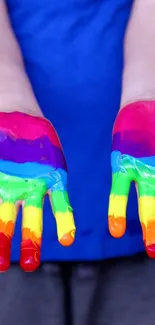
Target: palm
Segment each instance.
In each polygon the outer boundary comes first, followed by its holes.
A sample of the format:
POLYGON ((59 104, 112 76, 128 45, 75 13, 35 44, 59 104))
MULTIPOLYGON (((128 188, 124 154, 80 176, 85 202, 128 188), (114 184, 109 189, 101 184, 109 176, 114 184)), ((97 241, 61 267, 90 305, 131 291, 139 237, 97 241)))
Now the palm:
POLYGON ((130 111, 121 112, 117 124, 117 118, 114 130, 114 134, 113 151, 111 156, 113 176, 109 207, 109 229, 112 236, 119 238, 125 233, 126 225, 126 221, 125 221, 127 201, 131 182, 135 181, 138 197, 138 202, 140 222, 143 230, 143 238, 147 253, 151 257, 155 258, 155 197, 154 193, 155 183, 155 157, 153 153, 154 148, 150 144, 148 134, 145 133, 145 127, 149 128, 149 124, 146 118, 144 123, 139 124, 141 116, 139 114, 139 123, 135 122, 137 120, 133 115, 137 113, 130 111), (137 125, 143 129, 143 133, 140 133, 140 129, 136 131, 137 125), (130 125, 130 131, 127 125, 125 120, 127 114, 127 120, 130 125), (136 136, 134 140, 131 131, 132 130, 136 136), (134 122, 130 122, 130 116, 134 122), (117 132, 120 127, 121 132, 117 132), (119 141, 117 140, 119 135, 119 141))
POLYGON ((0 211, 0 238, 1 244, 0 255, 1 259, 0 268, 3 271, 9 267, 10 257, 11 240, 14 232, 14 228, 19 207, 22 205, 23 209, 21 256, 20 261, 21 267, 25 270, 31 271, 37 268, 40 262, 40 250, 42 235, 42 208, 44 197, 48 193, 57 225, 58 241, 65 246, 71 245, 74 240, 75 226, 67 192, 67 176, 65 160, 63 154, 60 144, 54 129, 50 123, 46 120, 32 117, 18 113, 7 114, 7 120, 5 114, 1 114, 0 127, 1 136, 0 149, 1 156, 0 165, 0 196, 1 200, 0 211), (22 130, 23 125, 19 124, 19 120, 24 122, 28 126, 28 130, 22 130), (35 139, 33 139, 32 134, 35 130, 35 139), (19 135, 20 139, 16 139, 19 135))

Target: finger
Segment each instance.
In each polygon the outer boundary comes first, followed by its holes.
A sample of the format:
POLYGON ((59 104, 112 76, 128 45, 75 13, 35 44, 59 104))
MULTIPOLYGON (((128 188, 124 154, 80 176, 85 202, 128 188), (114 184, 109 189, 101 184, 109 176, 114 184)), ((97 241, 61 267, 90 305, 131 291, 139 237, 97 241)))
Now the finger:
POLYGON ((152 187, 152 196, 150 190, 150 186, 148 187, 145 183, 138 185, 138 191, 139 195, 138 200, 138 204, 139 216, 142 229, 144 245, 147 253, 150 258, 155 258, 155 202, 154 191, 152 187))
POLYGON ((61 170, 59 170, 54 172, 53 175, 53 179, 56 179, 53 183, 49 192, 49 197, 51 204, 52 209, 56 220, 57 230, 58 239, 61 245, 66 246, 70 246, 74 242, 75 234, 75 225, 74 221, 72 208, 71 208, 68 195, 66 188, 67 182, 67 173, 61 170))
POLYGON ((113 173, 112 180, 112 184, 109 201, 108 222, 109 226, 109 230, 112 236, 116 238, 119 238, 123 236, 126 230, 126 211, 128 196, 129 191, 130 187, 130 179, 127 172, 118 171, 118 172, 113 173))
POLYGON ((18 211, 18 207, 13 203, 9 202, 2 202, 0 205, 0 272, 3 272, 9 269, 10 263, 11 248, 12 238, 14 233, 14 229, 17 215, 18 211))
POLYGON ((21 249, 20 264, 21 268, 25 271, 31 272, 36 270, 39 267, 40 263, 40 252, 42 237, 43 224, 42 226, 43 213, 42 211, 43 197, 41 196, 36 196, 36 194, 34 194, 34 196, 26 199, 25 202, 23 209, 22 228, 22 236, 21 249))
POLYGON ((72 209, 69 202, 68 193, 65 191, 55 191, 51 192, 50 190, 49 194, 53 212, 54 215, 56 220, 57 230, 58 239, 61 245, 65 246, 69 246, 73 244, 75 235, 75 227, 72 209))
POLYGON ((72 208, 71 208, 66 188, 67 184, 67 173, 61 169, 55 171, 52 176, 53 181, 52 183, 51 190, 48 192, 53 212, 54 215, 56 220, 57 230, 58 239, 62 246, 70 246, 74 242, 75 234, 75 227, 72 208))

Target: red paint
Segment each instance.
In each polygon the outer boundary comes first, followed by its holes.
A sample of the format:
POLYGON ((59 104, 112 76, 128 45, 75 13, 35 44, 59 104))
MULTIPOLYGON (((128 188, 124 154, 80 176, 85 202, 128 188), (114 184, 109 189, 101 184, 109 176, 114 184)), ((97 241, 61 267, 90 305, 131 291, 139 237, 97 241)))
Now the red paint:
POLYGON ((20 265, 23 270, 27 272, 32 272, 36 270, 39 267, 40 263, 40 246, 34 243, 30 240, 23 240, 21 244, 21 252, 20 261, 20 265))
POLYGON ((4 272, 8 270, 10 266, 10 262, 11 248, 11 238, 7 236, 3 233, 0 233, 0 272, 4 272))
POLYGON ((150 258, 155 259, 155 244, 154 244, 147 246, 145 242, 144 241, 145 249, 147 254, 150 258))
POLYGON ((40 137, 44 136, 48 136, 52 144, 60 148, 61 148, 61 146, 60 141, 56 132, 53 126, 49 121, 44 118, 32 116, 24 113, 18 112, 14 112, 10 113, 0 113, 0 130, 13 137, 16 139, 21 139, 34 140, 40 137))
POLYGON ((141 101, 143 102, 138 102, 132 103, 124 107, 119 113, 114 124, 113 133, 113 134, 117 132, 129 131, 133 130, 140 131, 146 133, 151 131, 152 135, 152 137, 155 137, 155 101, 141 101))

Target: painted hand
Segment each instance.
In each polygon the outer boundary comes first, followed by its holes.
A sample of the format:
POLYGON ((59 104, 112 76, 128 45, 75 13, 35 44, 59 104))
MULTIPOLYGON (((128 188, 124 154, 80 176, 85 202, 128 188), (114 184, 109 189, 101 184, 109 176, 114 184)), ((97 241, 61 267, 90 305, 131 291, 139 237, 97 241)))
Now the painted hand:
POLYGON ((137 189, 139 214, 140 221, 142 228, 144 244, 148 255, 152 258, 155 258, 155 102, 138 102, 127 106, 120 111, 115 122, 113 132, 113 143, 111 159, 112 169, 112 185, 109 204, 109 230, 112 236, 116 238, 122 237, 126 230, 126 209, 129 190, 131 182, 134 181, 137 189))
POLYGON ((72 209, 70 205, 66 188, 67 182, 67 176, 66 165, 60 142, 54 129, 50 122, 45 119, 38 117, 34 117, 22 113, 15 112, 11 113, 0 113, 0 272, 9 269, 10 261, 11 241, 13 236, 16 219, 19 208, 21 204, 23 208, 22 234, 20 265, 26 271, 33 271, 40 265, 40 251, 42 236, 42 207, 45 194, 49 196, 57 227, 57 233, 59 242, 64 246, 68 246, 73 243, 75 234, 75 226, 73 218, 72 209))

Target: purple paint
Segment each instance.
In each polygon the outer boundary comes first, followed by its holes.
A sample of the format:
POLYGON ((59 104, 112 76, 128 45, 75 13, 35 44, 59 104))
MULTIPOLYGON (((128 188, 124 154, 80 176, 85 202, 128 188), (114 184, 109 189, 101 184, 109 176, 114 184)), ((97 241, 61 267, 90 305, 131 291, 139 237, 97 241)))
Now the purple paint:
POLYGON ((47 136, 42 137, 32 141, 23 139, 20 139, 16 140, 12 139, 8 136, 1 132, 0 133, 0 159, 6 160, 18 163, 31 162, 37 162, 41 164, 47 164, 52 166, 55 168, 61 168, 66 170, 67 169, 65 159, 63 153, 61 149, 53 145, 52 144, 47 136))
POLYGON ((151 132, 146 134, 145 132, 129 131, 125 131, 127 132, 121 132, 123 133, 118 132, 113 135, 113 139, 112 150, 117 150, 124 154, 130 155, 136 158, 148 157, 153 156, 155 155, 155 142, 153 141, 151 132))

